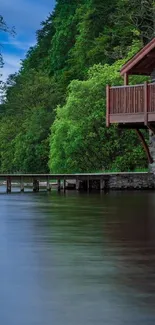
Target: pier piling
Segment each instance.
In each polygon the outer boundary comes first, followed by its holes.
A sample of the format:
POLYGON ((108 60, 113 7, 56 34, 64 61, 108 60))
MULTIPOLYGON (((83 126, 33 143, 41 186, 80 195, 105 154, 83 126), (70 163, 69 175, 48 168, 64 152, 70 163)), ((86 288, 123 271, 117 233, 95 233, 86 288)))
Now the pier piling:
POLYGON ((57 186, 58 192, 62 191, 61 190, 61 181, 62 180, 58 179, 57 186))
POLYGON ((49 176, 47 179, 47 191, 50 192, 51 191, 51 187, 49 179, 49 176))
POLYGON ((33 192, 39 192, 39 181, 37 179, 33 179, 33 192))
POLYGON ((11 177, 7 177, 7 183, 6 181, 7 190, 6 188, 7 192, 7 193, 11 193, 11 177))
POLYGON ((24 184, 23 177, 21 177, 20 184, 20 191, 23 192, 24 192, 24 184))

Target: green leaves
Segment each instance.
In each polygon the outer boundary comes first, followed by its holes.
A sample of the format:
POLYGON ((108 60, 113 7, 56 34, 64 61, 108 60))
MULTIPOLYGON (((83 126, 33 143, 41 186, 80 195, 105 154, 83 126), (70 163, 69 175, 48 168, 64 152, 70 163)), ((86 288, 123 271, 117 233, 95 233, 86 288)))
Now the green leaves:
MULTIPOLYGON (((128 131, 122 131, 115 127, 105 128, 106 99, 105 90, 106 84, 115 85, 122 85, 119 71, 124 63, 139 50, 142 45, 154 35, 154 16, 155 0, 141 0, 57 0, 55 9, 41 25, 40 30, 36 32, 37 42, 35 46, 30 48, 22 64, 19 72, 9 77, 4 89, 6 95, 3 102, 0 106, 0 171, 46 172, 50 169, 54 172, 83 172, 110 169, 127 170, 147 164, 145 155, 134 132, 128 131)), ((133 76, 130 80, 131 84, 144 82, 144 78, 133 76)), ((0 31, 9 31, 1 15, 0 17, 0 31)))
POLYGON ((46 111, 42 108, 38 108, 34 110, 24 122, 22 126, 22 130, 20 132, 16 137, 14 141, 15 145, 14 158, 14 165, 16 170, 26 173, 30 171, 34 173, 41 173, 48 172, 48 161, 49 145, 48 138, 49 132, 49 128, 52 122, 52 115, 46 111))
POLYGON ((126 131, 120 130, 116 127, 110 127, 108 130, 105 125, 105 87, 107 83, 118 84, 122 83, 118 70, 122 63, 120 61, 111 66, 96 65, 90 69, 88 76, 88 80, 84 81, 72 81, 69 87, 69 94, 66 103, 63 107, 58 107, 56 118, 51 130, 50 145, 50 161, 49 165, 52 172, 89 172, 97 170, 103 170, 116 168, 119 171, 128 170, 132 170, 140 164, 145 167, 146 163, 145 155, 137 138, 136 134, 132 131, 126 131))

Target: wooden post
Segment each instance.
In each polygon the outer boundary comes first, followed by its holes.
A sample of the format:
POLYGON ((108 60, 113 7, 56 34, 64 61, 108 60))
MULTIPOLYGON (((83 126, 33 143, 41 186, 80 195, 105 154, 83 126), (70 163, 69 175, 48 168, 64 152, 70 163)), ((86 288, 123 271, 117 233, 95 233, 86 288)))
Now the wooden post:
POLYGON ((47 191, 50 192, 51 191, 51 187, 49 179, 49 177, 47 177, 47 191))
POLYGON ((20 191, 23 192, 24 192, 24 184, 23 177, 21 175, 20 186, 20 191))
POLYGON ((11 193, 11 177, 7 177, 7 193, 11 193))
POLYGON ((148 84, 146 81, 144 84, 144 123, 147 127, 148 121, 148 84))
POLYGON ((105 179, 104 181, 103 177, 101 177, 100 182, 100 191, 103 191, 105 188, 105 179))
POLYGON ((66 189, 66 179, 64 179, 63 182, 63 190, 65 193, 66 189))
POLYGON ((33 179, 33 192, 39 192, 39 181, 37 179, 33 179))
POLYGON ((142 144, 147 156, 149 164, 152 164, 153 163, 153 159, 150 153, 148 145, 146 142, 144 137, 142 133, 139 129, 136 129, 137 135, 138 135, 140 140, 141 140, 142 144))
POLYGON ((87 191, 91 190, 90 189, 90 180, 88 175, 87 182, 87 191))
POLYGON ((62 180, 58 179, 58 185, 57 189, 58 187, 58 192, 62 191, 61 190, 61 181, 62 180))
POLYGON ((108 84, 106 87, 106 126, 109 127, 110 125, 110 87, 108 84))
MULTIPOLYGON (((124 112, 127 112, 127 89, 128 88, 124 87, 124 112)), ((128 79, 128 75, 126 72, 124 75, 124 86, 127 86, 129 81, 128 79)))
POLYGON ((127 86, 129 83, 129 78, 127 73, 125 73, 124 76, 124 86, 127 86))
POLYGON ((80 189, 80 182, 77 176, 76 181, 76 190, 79 191, 80 189))

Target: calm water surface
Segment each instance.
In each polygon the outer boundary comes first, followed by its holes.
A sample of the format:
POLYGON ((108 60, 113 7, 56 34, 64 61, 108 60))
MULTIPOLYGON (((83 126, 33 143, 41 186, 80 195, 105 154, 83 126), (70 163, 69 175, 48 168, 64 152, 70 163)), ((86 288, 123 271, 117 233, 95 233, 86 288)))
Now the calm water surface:
POLYGON ((155 192, 143 192, 113 193, 105 195, 68 193, 64 195, 53 192, 36 194, 28 193, 22 194, 14 193, 10 195, 0 194, 0 324, 7 325, 107 325, 151 325, 155 325, 155 192))

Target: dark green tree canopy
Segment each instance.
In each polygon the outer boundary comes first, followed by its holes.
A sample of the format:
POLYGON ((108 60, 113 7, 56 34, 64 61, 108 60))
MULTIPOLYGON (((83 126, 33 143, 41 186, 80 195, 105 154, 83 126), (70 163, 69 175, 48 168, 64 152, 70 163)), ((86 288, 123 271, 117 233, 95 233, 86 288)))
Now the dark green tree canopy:
MULTIPOLYGON (((155 34, 155 0, 57 0, 54 11, 41 23, 40 29, 36 33, 36 45, 29 49, 18 73, 10 76, 5 85, 5 99, 0 105, 0 171, 46 172, 50 170, 55 172, 64 171, 93 171, 108 169, 124 170, 145 167, 147 164, 144 153, 136 137, 134 132, 122 132, 113 127, 108 130, 105 126, 105 87, 107 83, 114 84, 122 84, 118 71, 123 63, 152 38, 155 34)), ((2 16, 0 16, 0 32, 10 32, 2 16)), ((2 64, 2 55, 0 63, 2 64)))

